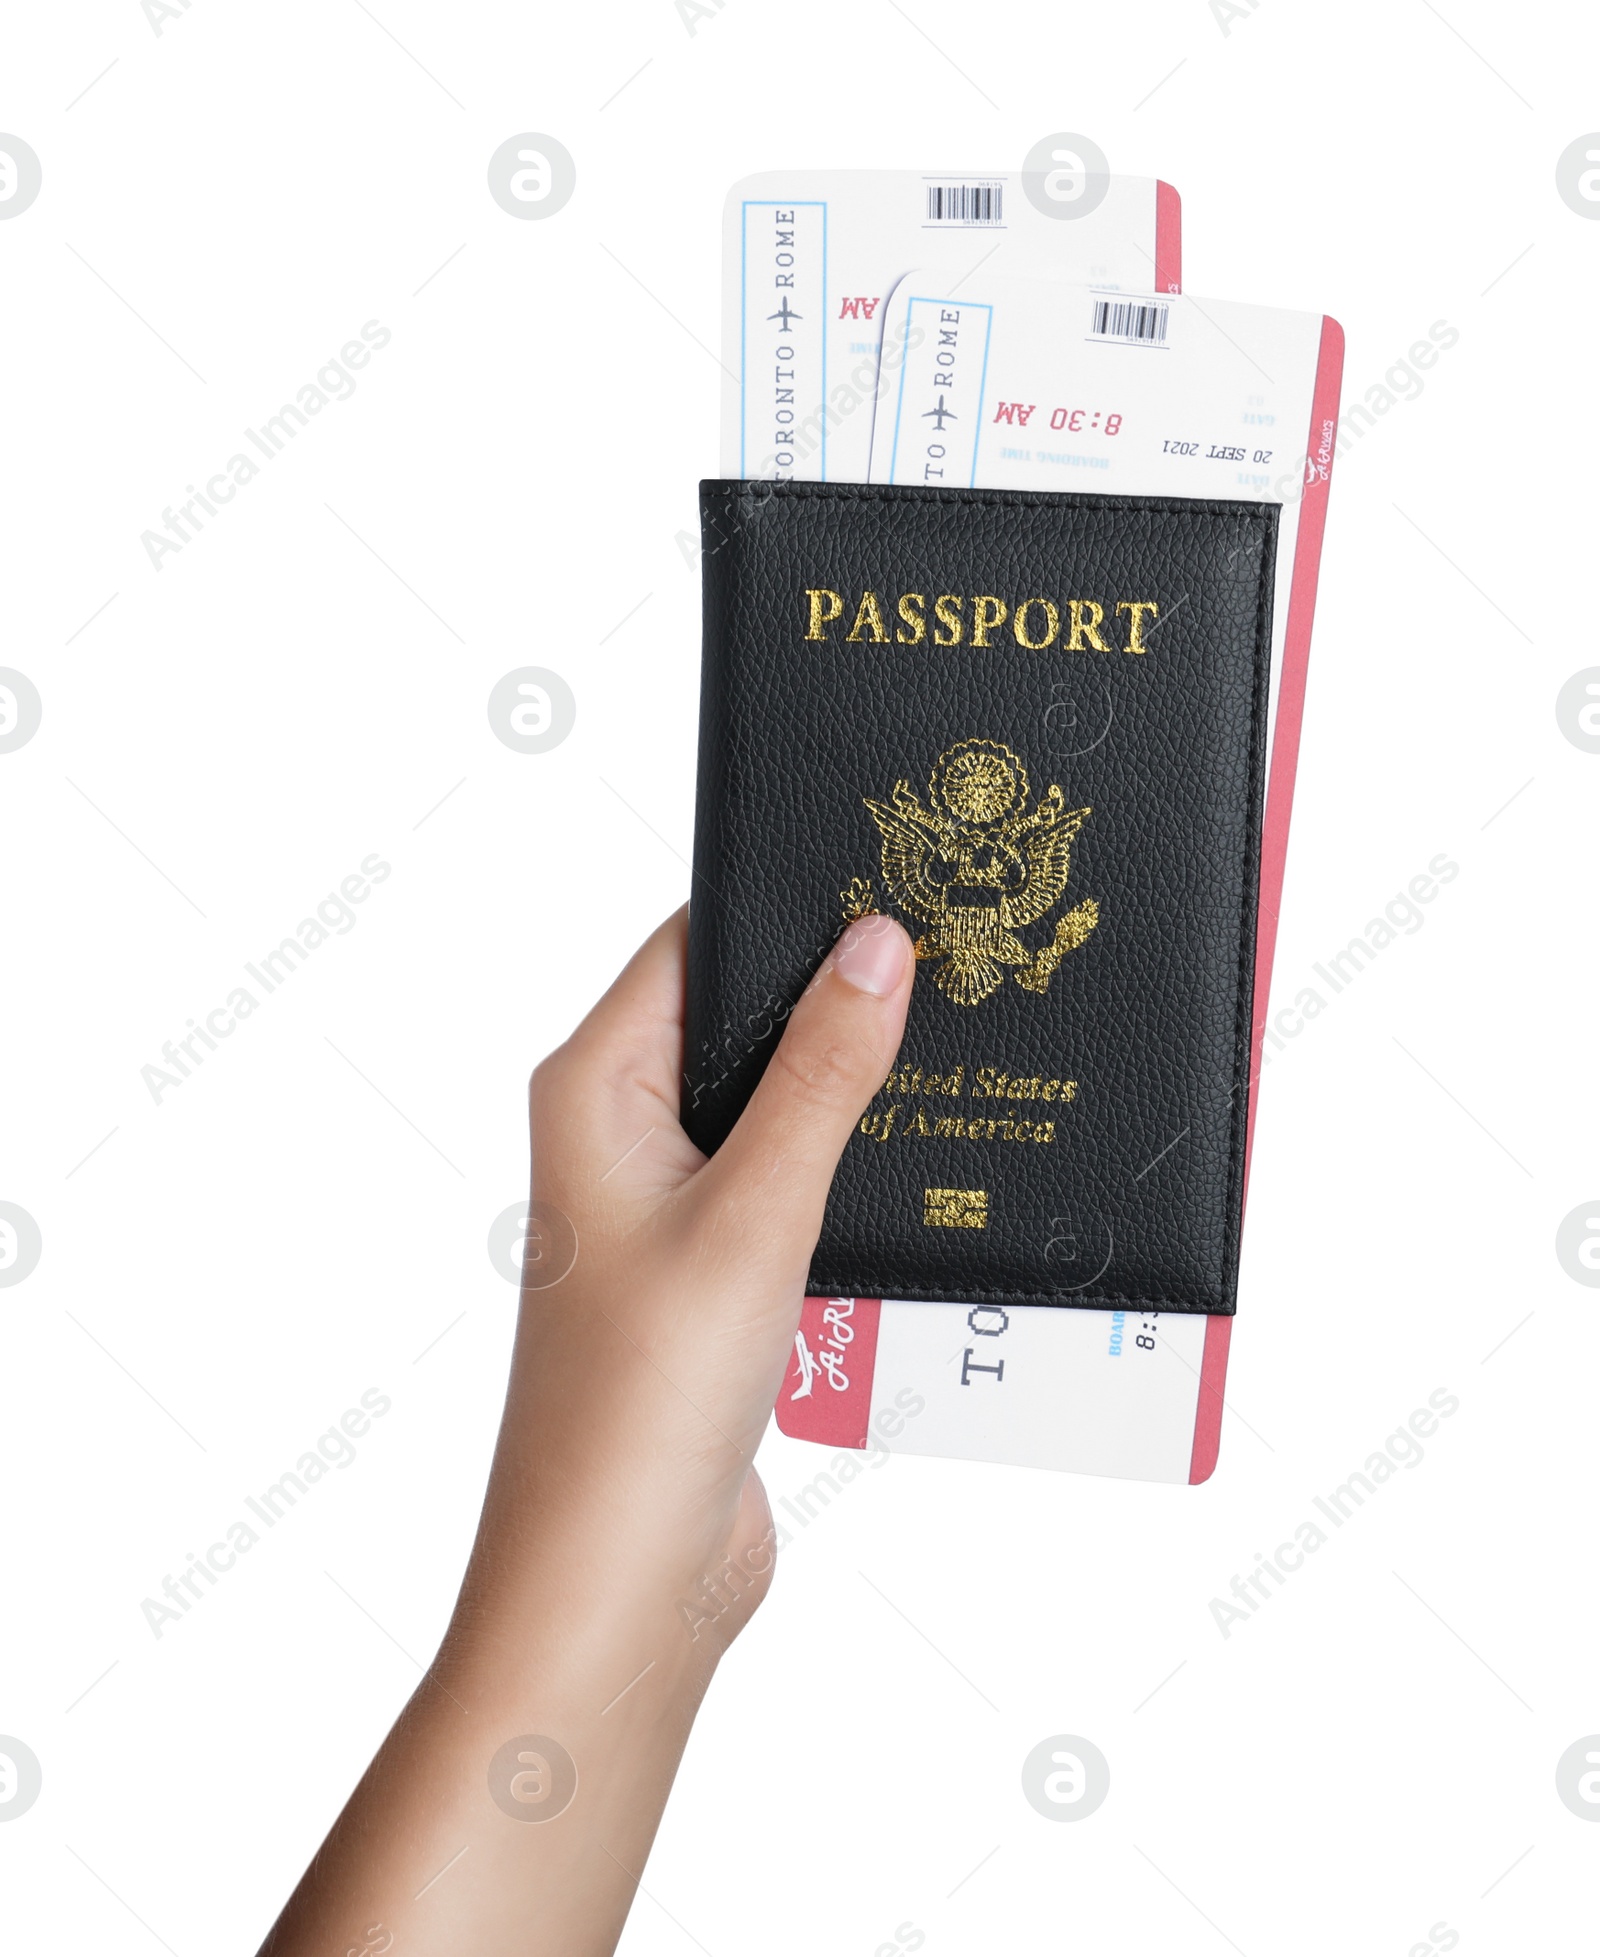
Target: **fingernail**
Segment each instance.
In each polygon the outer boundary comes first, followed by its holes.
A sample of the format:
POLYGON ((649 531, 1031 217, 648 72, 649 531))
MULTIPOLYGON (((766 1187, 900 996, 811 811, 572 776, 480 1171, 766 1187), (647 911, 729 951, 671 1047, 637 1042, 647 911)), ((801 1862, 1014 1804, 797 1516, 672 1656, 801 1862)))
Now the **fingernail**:
POLYGON ((846 983, 870 995, 882 997, 894 991, 902 979, 906 963, 907 949, 904 933, 888 919, 875 915, 857 919, 848 926, 836 945, 832 960, 833 968, 846 983))

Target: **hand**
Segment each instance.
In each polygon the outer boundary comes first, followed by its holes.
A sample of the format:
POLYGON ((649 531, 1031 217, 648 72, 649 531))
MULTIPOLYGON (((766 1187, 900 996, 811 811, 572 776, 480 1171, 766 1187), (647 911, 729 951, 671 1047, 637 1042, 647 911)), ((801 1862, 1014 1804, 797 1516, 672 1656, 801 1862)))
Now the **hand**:
POLYGON ((913 960, 901 927, 876 915, 851 925, 796 1006, 770 1066, 728 1142, 707 1162, 679 1127, 686 918, 681 912, 650 939, 572 1038, 535 1071, 530 1095, 534 1202, 554 1205, 577 1229, 577 1262, 566 1279, 525 1296, 507 1410, 485 1517, 486 1547, 538 1520, 561 1544, 570 1580, 580 1574, 584 1542, 602 1547, 606 1566, 587 1571, 595 1596, 615 1606, 624 1551, 642 1596, 685 1595, 730 1557, 743 1568, 771 1527, 751 1461, 782 1381, 829 1186, 842 1148, 894 1061, 903 1025, 913 960))
POLYGON ((480 1528, 454 1617, 436 1663, 385 1743, 263 1949, 262 1957, 305 1957, 360 1942, 374 1924, 409 1953, 605 1953, 614 1949, 695 1711, 721 1654, 771 1582, 774 1530, 752 1459, 786 1370, 829 1185, 842 1148, 897 1056, 914 966, 910 940, 895 922, 872 915, 850 924, 792 1012, 771 1063, 731 1136, 708 1161, 679 1126, 686 918, 681 911, 651 937, 569 1041, 536 1069, 530 1089, 533 1201, 566 1219, 577 1258, 552 1284, 529 1262, 504 1415, 480 1528), (495 1802, 485 1776, 502 1747, 526 1735, 556 1743, 518 1776, 522 1795, 495 1802), (576 1769, 576 1795, 553 1814, 569 1782, 559 1754, 576 1769))

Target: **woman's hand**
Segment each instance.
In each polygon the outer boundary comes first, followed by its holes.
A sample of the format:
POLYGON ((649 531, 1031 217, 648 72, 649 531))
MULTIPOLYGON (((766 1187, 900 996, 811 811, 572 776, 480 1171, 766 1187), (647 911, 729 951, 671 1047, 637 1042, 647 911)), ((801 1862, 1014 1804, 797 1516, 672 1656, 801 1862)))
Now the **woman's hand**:
POLYGON ((852 923, 793 1010, 771 1064, 729 1140, 707 1161, 679 1126, 686 918, 682 911, 651 937, 568 1042, 537 1067, 531 1084, 532 1204, 525 1284, 506 1406, 477 1541, 441 1654, 374 1761, 263 1949, 263 1957, 309 1957, 391 1947, 406 1953, 604 1953, 614 1949, 697 1705, 719 1657, 770 1582, 774 1531, 752 1459, 784 1375, 830 1182, 842 1148, 898 1052, 915 958, 904 930, 880 916, 852 923))

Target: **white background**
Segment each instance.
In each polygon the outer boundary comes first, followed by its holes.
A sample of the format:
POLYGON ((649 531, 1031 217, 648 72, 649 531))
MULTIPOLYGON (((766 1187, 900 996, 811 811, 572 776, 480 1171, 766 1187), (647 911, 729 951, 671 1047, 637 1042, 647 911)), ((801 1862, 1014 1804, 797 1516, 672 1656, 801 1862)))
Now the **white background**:
MULTIPOLYGON (((1600 121, 1593 17, 1471 0, 1264 1, 1225 30, 1205 0, 1100 8, 730 0, 691 32, 672 0, 615 0, 603 9, 197 0, 157 36, 137 0, 12 9, 0 40, 0 121, 43 158, 43 195, 0 231, 6 361, 5 652, 43 695, 41 732, 0 761, 8 948, 1 1195, 38 1219, 43 1259, 0 1303, 5 1595, 0 1723, 42 1759, 42 1798, 0 1833, 7 1949, 31 1953, 251 1951, 434 1647, 469 1543, 494 1428, 515 1298, 485 1251, 490 1223, 525 1187, 524 1077, 688 884, 697 662, 696 477, 715 468, 718 225, 727 184, 774 163, 1009 168, 1045 133, 1082 129, 1123 169, 1178 185, 1190 291, 1333 312, 1348 330, 1347 406, 1441 319, 1461 340, 1336 465, 1275 993, 1283 1004, 1440 851, 1458 880, 1270 1065, 1263 1091, 1222 1465, 1199 1491, 901 1458, 862 1475, 797 1538, 698 1724, 623 1947, 631 1954, 873 1952, 913 1924, 930 1951, 1408 1952, 1447 1924, 1465 1953, 1576 1949, 1592 1932, 1594 1829, 1557 1800, 1556 1758, 1600 1723, 1595 1637, 1595 1296, 1557 1263, 1557 1225, 1596 1193, 1592 826, 1600 761, 1562 737, 1555 695, 1596 653, 1591 487, 1597 224, 1558 199, 1556 157, 1600 121), (201 536, 154 571, 139 539, 371 319, 393 342, 201 536), (140 1606, 371 1387, 393 1400, 357 1452, 157 1640, 140 1606), (393 875, 194 1077, 155 1104, 140 1073, 373 851, 393 875), (1461 1409, 1348 1526, 1225 1640, 1209 1607, 1440 1387, 1461 1409), (490 152, 522 130, 554 133, 578 160, 574 200, 545 222, 514 221, 486 193, 490 152), (490 734, 489 688, 524 664, 555 667, 577 693, 577 731, 550 755, 520 757, 490 734), (1021 1797, 1022 1758, 1054 1733, 1087 1735, 1111 1761, 1110 1800, 1075 1826, 1043 1820, 1021 1797)), ((801 1490, 830 1457, 774 1435, 761 1458, 775 1500, 801 1490)))

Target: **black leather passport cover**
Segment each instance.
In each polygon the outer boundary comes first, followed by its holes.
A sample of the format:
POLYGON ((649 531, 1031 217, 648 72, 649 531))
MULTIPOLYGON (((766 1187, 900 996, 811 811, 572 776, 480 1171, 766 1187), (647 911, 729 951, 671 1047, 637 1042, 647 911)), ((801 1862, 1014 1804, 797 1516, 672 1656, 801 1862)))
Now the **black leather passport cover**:
POLYGON ((1217 1313, 1234 1310, 1240 1226, 1277 505, 858 485, 703 483, 704 644, 683 1121, 705 1151, 723 1141, 769 1060, 787 1014, 850 916, 876 909, 906 924, 920 954, 902 1051, 843 1154, 809 1279, 811 1293, 1217 1313))

